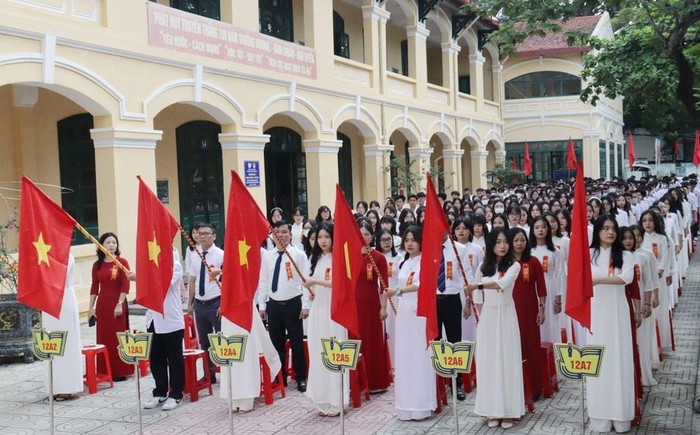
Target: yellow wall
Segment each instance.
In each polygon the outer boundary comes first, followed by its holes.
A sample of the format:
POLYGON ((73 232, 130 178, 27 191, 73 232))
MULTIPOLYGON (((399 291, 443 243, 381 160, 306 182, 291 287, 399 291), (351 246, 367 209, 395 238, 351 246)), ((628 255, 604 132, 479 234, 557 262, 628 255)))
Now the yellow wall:
POLYGON ((402 73, 401 68, 401 41, 406 40, 407 36, 405 28, 403 28, 393 25, 391 21, 389 21, 386 26, 386 31, 387 39, 386 43, 387 49, 387 70, 391 72, 395 69, 399 75, 402 73))
POLYGON ((426 50, 427 60, 427 66, 428 82, 439 86, 443 86, 442 56, 443 55, 441 47, 436 47, 434 48, 429 48, 426 50))

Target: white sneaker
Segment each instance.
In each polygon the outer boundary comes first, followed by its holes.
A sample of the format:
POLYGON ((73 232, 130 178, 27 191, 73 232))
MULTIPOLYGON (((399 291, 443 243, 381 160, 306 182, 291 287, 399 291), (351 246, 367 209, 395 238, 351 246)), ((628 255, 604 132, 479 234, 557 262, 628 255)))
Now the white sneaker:
POLYGON ((147 409, 153 409, 159 406, 163 405, 167 398, 165 397, 160 397, 154 396, 144 404, 144 408, 147 409))
POLYGON ((180 399, 168 398, 164 403, 162 409, 165 411, 169 411, 175 409, 182 399, 180 399))

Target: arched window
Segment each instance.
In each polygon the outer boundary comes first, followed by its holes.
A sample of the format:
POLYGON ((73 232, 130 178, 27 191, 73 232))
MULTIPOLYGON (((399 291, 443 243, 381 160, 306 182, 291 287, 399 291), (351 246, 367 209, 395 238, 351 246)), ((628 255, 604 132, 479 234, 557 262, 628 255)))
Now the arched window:
POLYGON ((581 92, 581 79, 577 76, 562 72, 554 71, 541 71, 522 75, 511 80, 505 84, 505 99, 516 99, 539 98, 562 96, 577 95, 581 92))
POLYGON ((216 20, 220 20, 220 0, 170 0, 170 6, 174 8, 216 20))

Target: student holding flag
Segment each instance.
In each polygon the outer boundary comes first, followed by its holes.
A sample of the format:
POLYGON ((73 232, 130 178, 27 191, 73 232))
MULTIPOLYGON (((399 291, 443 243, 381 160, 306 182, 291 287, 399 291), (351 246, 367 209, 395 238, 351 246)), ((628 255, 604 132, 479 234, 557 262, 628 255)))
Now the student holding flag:
POLYGON ((417 315, 418 296, 417 292, 420 284, 421 266, 422 229, 416 225, 406 228, 402 243, 406 256, 400 265, 397 288, 386 290, 387 297, 401 296, 396 322, 396 333, 395 392, 395 404, 398 420, 422 420, 430 417, 437 406, 436 395, 436 376, 431 367, 431 351, 426 345, 426 319, 417 315))
POLYGON ((325 221, 320 224, 318 230, 316 244, 312 251, 309 278, 304 284, 305 288, 313 290, 313 303, 309 311, 307 335, 308 340, 309 354, 315 356, 309 360, 308 384, 305 395, 313 401, 322 416, 339 416, 341 406, 346 407, 349 402, 349 372, 345 371, 343 375, 344 393, 342 405, 339 400, 340 388, 337 374, 330 371, 324 367, 320 358, 323 349, 321 339, 334 337, 342 341, 347 339, 348 334, 345 328, 332 320, 331 315, 332 260, 333 236, 333 222, 325 221))

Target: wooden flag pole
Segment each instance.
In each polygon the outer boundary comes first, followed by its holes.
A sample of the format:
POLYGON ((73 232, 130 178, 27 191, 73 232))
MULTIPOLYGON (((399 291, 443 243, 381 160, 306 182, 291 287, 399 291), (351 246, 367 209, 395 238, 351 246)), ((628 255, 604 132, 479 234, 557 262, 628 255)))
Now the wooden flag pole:
MULTIPOLYGON (((196 243, 192 240, 187 232, 183 228, 178 222, 178 228, 181 233, 186 239, 189 245, 193 250, 197 254, 204 265, 208 272, 212 273, 212 268, 210 264, 206 260, 205 258, 197 247, 196 243)), ((222 285, 219 280, 215 280, 216 283, 220 291, 222 289, 222 285)))
POLYGON ((17 267, 13 264, 4 256, 0 256, 0 262, 4 263, 6 266, 16 274, 18 271, 17 267))
POLYGON ((76 221, 75 223, 75 227, 102 252, 109 258, 128 276, 131 274, 131 271, 125 266, 108 250, 96 239, 81 225, 76 221))
MULTIPOLYGON (((460 257, 454 240, 448 235, 448 239, 450 240, 455 256, 457 260, 460 272, 465 283, 468 285, 467 277, 460 257)), ((478 324, 479 320, 479 315, 473 300, 469 294, 466 294, 467 298, 471 308, 475 316, 476 323, 478 324)))

